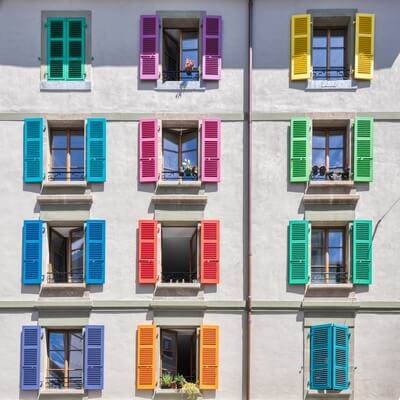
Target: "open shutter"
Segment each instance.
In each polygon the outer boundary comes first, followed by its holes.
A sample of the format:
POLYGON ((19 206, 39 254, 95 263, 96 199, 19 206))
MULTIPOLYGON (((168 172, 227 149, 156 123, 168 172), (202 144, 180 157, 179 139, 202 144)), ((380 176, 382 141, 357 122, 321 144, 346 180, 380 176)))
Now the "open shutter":
POLYGON ((99 285, 104 284, 105 280, 105 220, 88 220, 86 223, 85 239, 86 261, 85 279, 87 284, 95 284, 99 285))
POLYGON ((307 182, 309 179, 311 159, 310 153, 311 137, 310 139, 311 125, 311 120, 308 118, 291 118, 290 135, 290 182, 294 183, 299 182, 307 182))
POLYGON ((203 52, 202 63, 202 78, 205 80, 219 80, 221 77, 222 55, 222 18, 219 16, 204 16, 202 23, 203 35, 202 48, 203 52))
POLYGON ((349 342, 349 334, 348 327, 339 325, 333 325, 333 375, 332 382, 333 386, 332 389, 337 390, 346 390, 349 386, 348 368, 349 342))
POLYGON ((353 268, 352 275, 354 284, 372 284, 372 221, 368 220, 354 220, 352 229, 353 251, 353 268))
POLYGON ((67 66, 66 62, 67 58, 67 48, 66 44, 67 30, 66 18, 49 18, 47 21, 48 36, 47 42, 47 80, 65 80, 66 76, 67 66))
POLYGON ((219 379, 219 326, 209 325, 201 325, 200 330, 200 389, 218 389, 219 379))
POLYGON ((218 220, 203 220, 201 223, 200 234, 201 238, 200 269, 200 281, 204 284, 218 284, 220 276, 220 224, 218 220))
POLYGON ((140 79, 145 80, 158 80, 159 49, 159 28, 160 24, 158 15, 142 15, 140 18, 140 79))
POLYGON ((138 275, 139 283, 146 284, 154 284, 157 280, 157 221, 153 220, 139 220, 139 256, 138 275))
POLYGON ((305 220, 293 220, 289 222, 289 269, 288 273, 289 277, 289 284, 306 284, 308 281, 308 246, 309 226, 309 222, 305 220))
POLYGON ((356 26, 355 49, 355 79, 371 80, 373 78, 374 66, 374 38, 375 14, 364 14, 358 13, 356 16, 356 26))
POLYGON ((86 145, 87 152, 86 161, 87 177, 87 181, 95 183, 105 182, 106 178, 106 120, 102 118, 89 118, 87 121, 87 147, 86 145))
POLYGON ((373 118, 363 117, 359 117, 355 119, 354 130, 354 180, 357 182, 371 182, 373 179, 373 140, 374 122, 373 118))
POLYGON ((139 121, 139 178, 140 182, 157 182, 158 178, 158 152, 157 143, 158 123, 157 119, 145 119, 139 121))
POLYGON ((305 80, 311 78, 311 14, 304 14, 302 15, 294 15, 291 19, 291 80, 305 80))
POLYGON ((43 179, 43 132, 44 122, 42 118, 29 118, 24 120, 24 183, 40 183, 43 179))
POLYGON ((220 182, 220 161, 221 121, 217 119, 206 119, 202 121, 202 166, 201 171, 202 181, 207 182, 220 182))
POLYGON ((136 383, 136 389, 154 389, 156 385, 156 325, 139 325, 137 329, 137 360, 136 383))
POLYGON ((85 331, 85 352, 84 375, 84 389, 103 390, 104 361, 104 325, 87 325, 85 331))
POLYGON ((40 386, 40 350, 41 330, 40 326, 33 326, 29 325, 22 327, 21 338, 21 357, 20 386, 21 390, 39 390, 40 386))
POLYGON ((332 324, 326 324, 322 325, 312 326, 310 330, 310 388, 313 389, 319 390, 332 388, 332 324))
POLYGON ((85 79, 85 18, 70 18, 66 20, 67 34, 67 45, 66 43, 67 51, 67 80, 81 80, 85 79))
POLYGON ((23 260, 22 283, 25 285, 40 285, 42 280, 42 220, 24 220, 23 235, 23 260))

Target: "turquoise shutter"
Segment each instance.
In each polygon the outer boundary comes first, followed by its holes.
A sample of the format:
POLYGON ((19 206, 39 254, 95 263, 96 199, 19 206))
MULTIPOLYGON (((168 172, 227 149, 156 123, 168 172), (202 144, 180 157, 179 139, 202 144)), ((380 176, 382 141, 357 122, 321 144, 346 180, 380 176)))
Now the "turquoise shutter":
POLYGON ((64 80, 66 77, 66 63, 65 61, 67 57, 66 34, 66 20, 63 18, 49 18, 47 21, 47 28, 48 32, 47 39, 47 80, 64 80))
POLYGON ((349 331, 347 326, 333 325, 333 376, 332 381, 334 390, 346 390, 349 386, 348 366, 349 352, 349 331))
POLYGON ((308 247, 309 225, 308 221, 304 220, 294 220, 289 222, 289 251, 288 264, 289 262, 288 270, 289 284, 306 284, 308 281, 308 247))
POLYGON ((353 283, 358 284, 372 284, 372 221, 368 220, 355 220, 353 223, 352 232, 353 252, 352 273, 353 283))
POLYGON ((87 180, 89 182, 105 182, 106 178, 106 120, 101 118, 96 119, 94 118, 87 119, 87 154, 86 158, 87 180))
POLYGON ((290 182, 296 183, 297 182, 307 182, 309 179, 311 164, 310 148, 311 140, 311 120, 308 118, 291 118, 290 135, 290 182))
POLYGON ((40 351, 41 327, 36 325, 27 325, 22 327, 21 338, 21 353, 20 376, 20 386, 21 390, 39 390, 40 386, 40 351))
POLYGON ((24 120, 24 183, 40 183, 43 179, 43 132, 44 122, 42 118, 29 118, 24 120))
POLYGON ((374 122, 373 118, 361 117, 355 118, 354 133, 354 181, 359 182, 372 182, 373 178, 373 134, 374 122))
POLYGON ((310 330, 310 388, 316 390, 327 389, 331 389, 332 385, 332 324, 325 324, 323 325, 312 326, 310 330))
POLYGON ((86 220, 85 240, 86 262, 85 280, 87 284, 92 284, 99 285, 104 284, 105 280, 105 220, 86 220))
POLYGON ((42 220, 24 220, 23 235, 23 252, 22 283, 25 285, 40 285, 42 280, 42 220))
POLYGON ((84 80, 85 78, 85 18, 71 18, 67 20, 67 38, 66 42, 67 52, 67 80, 84 80))

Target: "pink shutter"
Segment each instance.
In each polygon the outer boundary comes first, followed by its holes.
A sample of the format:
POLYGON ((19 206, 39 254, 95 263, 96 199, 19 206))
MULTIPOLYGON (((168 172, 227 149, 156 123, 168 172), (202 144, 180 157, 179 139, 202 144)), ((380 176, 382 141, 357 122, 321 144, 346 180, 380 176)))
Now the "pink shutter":
POLYGON ((158 167, 157 144, 158 122, 156 119, 145 119, 139 121, 139 178, 140 182, 156 182, 158 179, 158 167))
POLYGON ((159 49, 159 19, 158 15, 142 15, 140 19, 140 79, 145 80, 158 80, 159 49))
POLYGON ((202 78, 205 80, 219 80, 221 77, 222 44, 222 18, 219 16, 203 16, 203 40, 202 47, 203 51, 202 64, 202 78))
POLYGON ((201 171, 202 181, 207 182, 220 182, 220 152, 221 130, 221 123, 219 119, 206 119, 202 121, 202 166, 201 171))

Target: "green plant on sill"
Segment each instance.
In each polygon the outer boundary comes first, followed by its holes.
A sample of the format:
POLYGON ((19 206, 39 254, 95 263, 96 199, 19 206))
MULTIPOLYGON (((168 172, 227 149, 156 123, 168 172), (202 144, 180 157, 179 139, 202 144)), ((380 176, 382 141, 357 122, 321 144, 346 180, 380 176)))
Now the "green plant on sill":
POLYGON ((198 385, 194 383, 186 382, 185 383, 182 388, 182 392, 186 394, 188 399, 189 400, 196 400, 198 396, 199 394, 200 396, 200 391, 198 385))
POLYGON ((182 375, 179 374, 174 376, 174 380, 176 383, 177 389, 182 389, 182 388, 186 382, 186 381, 183 375, 182 375))
POLYGON ((172 375, 170 374, 163 374, 161 378, 161 387, 164 388, 171 388, 172 386, 173 380, 174 380, 172 375))

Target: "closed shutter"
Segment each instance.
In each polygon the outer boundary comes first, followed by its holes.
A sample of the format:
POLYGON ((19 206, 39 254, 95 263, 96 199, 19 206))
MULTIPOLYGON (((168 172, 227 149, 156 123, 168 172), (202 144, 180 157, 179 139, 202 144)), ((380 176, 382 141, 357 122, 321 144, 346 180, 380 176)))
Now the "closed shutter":
POLYGON ((218 220, 204 220, 201 222, 200 235, 201 239, 200 241, 201 245, 200 260, 200 281, 204 284, 218 284, 220 277, 220 224, 218 220))
POLYGON ((87 139, 86 172, 88 182, 98 183, 105 182, 106 178, 106 120, 101 118, 89 118, 87 121, 87 130, 86 128, 87 139))
POLYGON ((310 388, 315 390, 330 389, 332 388, 332 324, 325 324, 323 325, 312 326, 310 330, 310 388))
POLYGON ((72 18, 66 20, 67 34, 67 80, 84 80, 85 78, 85 18, 72 18))
POLYGON ((139 325, 137 329, 137 359, 136 382, 136 389, 154 389, 156 385, 156 325, 139 325))
POLYGON ((158 122, 156 119, 144 120, 140 120, 139 125, 139 178, 140 182, 157 182, 158 178, 158 153, 157 144, 158 122))
POLYGON ((309 225, 308 221, 304 220, 294 220, 289 222, 289 269, 288 273, 289 277, 289 284, 306 284, 309 278, 308 273, 308 247, 309 225))
POLYGON ((291 19, 291 80, 305 80, 311 78, 311 14, 305 14, 303 15, 294 15, 291 19))
POLYGON ((67 66, 66 62, 67 58, 67 48, 65 39, 67 34, 66 30, 67 30, 66 20, 63 18, 49 18, 47 22, 48 35, 47 44, 47 55, 48 59, 47 72, 47 80, 65 80, 67 75, 67 66))
POLYGON ((202 67, 202 78, 205 80, 218 80, 221 78, 222 56, 222 18, 219 16, 204 16, 202 24, 203 33, 202 50, 203 48, 202 67))
POLYGON ((40 285, 42 280, 42 227, 43 225, 41 220, 24 220, 23 235, 23 260, 22 283, 25 285, 40 285))
POLYGON ((375 18, 375 14, 362 14, 358 13, 356 16, 356 26, 355 49, 355 79, 371 80, 373 78, 374 68, 374 38, 375 18))
POLYGON ((84 375, 84 388, 90 390, 102 390, 104 386, 103 384, 104 368, 104 325, 87 325, 85 331, 85 352, 84 375))
POLYGON ((44 122, 42 118, 29 118, 24 120, 24 183, 40 183, 43 179, 43 132, 44 122))
POLYGON ((40 326, 33 326, 29 325, 22 327, 21 338, 21 360, 20 383, 21 390, 39 390, 40 386, 40 350, 41 330, 40 326))
POLYGON ((218 389, 219 383, 219 326, 209 325, 201 325, 200 330, 200 351, 199 349, 200 357, 200 389, 218 389))
POLYGON ((307 118, 291 118, 290 135, 290 182, 294 183, 301 182, 306 182, 309 180, 311 160, 310 152, 311 138, 311 120, 307 118))
POLYGON ((354 180, 357 182, 371 182, 373 179, 373 140, 374 122, 373 118, 363 117, 359 117, 355 119, 354 130, 354 180))
POLYGON ((99 285, 104 284, 105 280, 105 220, 87 220, 86 225, 85 237, 86 263, 85 280, 87 284, 99 285))
POLYGON ((139 249, 139 256, 138 275, 139 283, 146 284, 154 284, 157 280, 157 221, 153 220, 139 220, 139 244, 138 242, 139 249))
POLYGON ((158 15, 142 15, 140 19, 140 79, 145 80, 158 80, 159 49, 159 29, 160 23, 158 15))
POLYGON ((349 331, 347 326, 333 325, 333 376, 332 381, 334 390, 344 390, 348 389, 349 385, 348 369, 349 349, 349 331))
POLYGON ((352 275, 354 284, 372 284, 372 221, 368 220, 354 220, 352 229, 353 251, 353 268, 352 275))
POLYGON ((220 169, 221 125, 221 121, 217 119, 207 119, 202 121, 201 132, 202 130, 202 166, 201 171, 202 181, 207 182, 220 182, 220 169))

